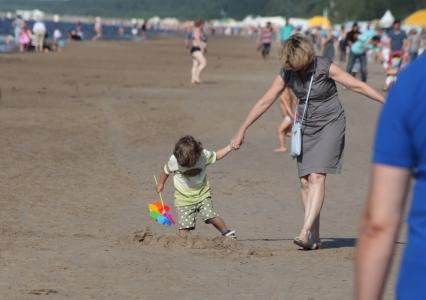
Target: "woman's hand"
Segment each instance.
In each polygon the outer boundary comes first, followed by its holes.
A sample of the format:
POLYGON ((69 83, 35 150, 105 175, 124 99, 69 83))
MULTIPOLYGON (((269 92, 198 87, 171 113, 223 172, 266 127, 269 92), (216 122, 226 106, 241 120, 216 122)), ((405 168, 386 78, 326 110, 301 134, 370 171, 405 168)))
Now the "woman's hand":
POLYGON ((239 130, 230 141, 230 146, 231 144, 232 149, 237 150, 240 148, 243 143, 245 134, 245 132, 241 130, 239 130))

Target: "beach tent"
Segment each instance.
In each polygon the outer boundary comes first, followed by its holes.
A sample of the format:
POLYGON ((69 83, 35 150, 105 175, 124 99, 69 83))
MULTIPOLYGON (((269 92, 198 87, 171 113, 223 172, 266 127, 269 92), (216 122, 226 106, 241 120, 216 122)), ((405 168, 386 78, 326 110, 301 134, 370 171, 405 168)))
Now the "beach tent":
POLYGON ((161 18, 157 16, 155 16, 149 19, 148 20, 147 22, 149 26, 158 26, 161 21, 161 18))
POLYGON ((44 13, 42 11, 38 10, 33 10, 32 15, 33 13, 33 19, 36 21, 42 21, 44 17, 44 13))
POLYGON ((422 26, 426 28, 426 9, 421 9, 423 10, 419 10, 408 16, 404 21, 405 24, 410 25, 415 25, 422 26))
POLYGON ((390 28, 392 25, 395 19, 390 10, 387 10, 383 16, 379 21, 380 27, 385 28, 390 28))
POLYGON ((307 21, 308 27, 330 27, 331 25, 331 24, 330 20, 322 16, 315 16, 310 19, 309 18, 308 23, 307 21))

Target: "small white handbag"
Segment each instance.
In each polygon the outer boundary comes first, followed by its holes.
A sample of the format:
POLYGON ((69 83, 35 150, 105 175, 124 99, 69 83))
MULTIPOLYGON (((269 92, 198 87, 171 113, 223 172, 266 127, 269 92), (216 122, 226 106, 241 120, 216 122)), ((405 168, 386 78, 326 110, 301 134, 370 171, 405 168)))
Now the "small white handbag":
POLYGON ((303 114, 301 120, 297 120, 297 106, 296 108, 294 116, 295 116, 293 123, 292 130, 291 145, 290 156, 293 158, 297 158, 302 152, 302 124, 307 110, 309 98, 312 86, 314 75, 315 74, 312 74, 306 99, 303 114))

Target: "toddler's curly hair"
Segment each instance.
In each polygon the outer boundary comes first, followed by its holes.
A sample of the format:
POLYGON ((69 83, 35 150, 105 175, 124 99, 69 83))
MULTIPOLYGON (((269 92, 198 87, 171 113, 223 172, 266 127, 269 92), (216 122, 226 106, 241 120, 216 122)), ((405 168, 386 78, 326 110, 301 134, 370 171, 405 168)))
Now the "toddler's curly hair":
POLYGON ((178 164, 184 167, 190 168, 194 166, 200 157, 202 153, 203 149, 202 143, 194 138, 194 137, 190 135, 186 135, 178 140, 178 141, 175 145, 174 151, 173 153, 177 160, 178 164))

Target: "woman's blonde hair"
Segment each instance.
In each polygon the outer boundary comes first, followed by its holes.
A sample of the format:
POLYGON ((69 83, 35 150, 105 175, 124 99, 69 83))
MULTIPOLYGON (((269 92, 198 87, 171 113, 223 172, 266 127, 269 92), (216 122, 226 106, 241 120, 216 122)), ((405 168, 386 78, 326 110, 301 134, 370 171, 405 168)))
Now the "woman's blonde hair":
POLYGON ((289 69, 295 71, 302 71, 311 64, 315 56, 315 51, 314 47, 311 42, 307 39, 299 35, 294 35, 285 42, 281 50, 280 57, 282 64, 285 69, 289 69))

